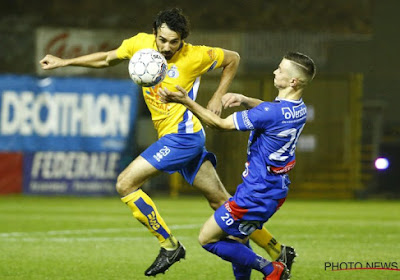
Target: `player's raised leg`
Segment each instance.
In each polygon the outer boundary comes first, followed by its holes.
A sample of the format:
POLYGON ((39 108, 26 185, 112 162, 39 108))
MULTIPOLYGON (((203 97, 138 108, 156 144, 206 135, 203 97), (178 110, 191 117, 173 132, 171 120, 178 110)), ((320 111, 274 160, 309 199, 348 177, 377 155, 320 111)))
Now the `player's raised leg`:
MULTIPOLYGON (((211 207, 215 210, 225 202, 231 195, 226 190, 218 176, 217 172, 211 162, 206 159, 202 164, 197 174, 193 183, 193 186, 200 190, 207 199, 211 207)), ((283 245, 273 237, 273 236, 264 226, 262 229, 254 231, 250 236, 251 240, 266 251, 270 255, 271 259, 284 262, 290 271, 296 255, 294 248, 283 245)))
POLYGON ((139 156, 118 176, 116 188, 118 192, 122 197, 121 200, 129 206, 134 217, 138 220, 159 240, 161 248, 159 254, 154 262, 145 272, 145 276, 153 276, 159 273, 163 273, 174 263, 185 257, 185 249, 176 238, 172 235, 170 230, 161 216, 151 198, 144 192, 140 188, 146 180, 160 173, 160 172, 147 161, 143 157, 139 156))
POLYGON ((289 273, 283 263, 274 262, 270 262, 257 254, 244 244, 248 240, 244 239, 242 240, 237 238, 233 239, 224 232, 215 220, 214 214, 206 222, 200 231, 199 240, 200 244, 208 251, 233 264, 240 264, 242 269, 246 267, 250 269, 254 269, 262 272, 266 280, 285 280, 289 278, 289 273))

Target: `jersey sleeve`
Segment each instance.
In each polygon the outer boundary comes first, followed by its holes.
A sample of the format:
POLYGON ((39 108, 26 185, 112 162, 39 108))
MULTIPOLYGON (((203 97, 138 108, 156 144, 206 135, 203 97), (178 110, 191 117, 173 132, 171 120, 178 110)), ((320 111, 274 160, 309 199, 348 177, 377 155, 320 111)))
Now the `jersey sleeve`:
POLYGON ((233 114, 233 118, 236 129, 241 131, 245 131, 259 129, 263 129, 267 127, 273 120, 274 116, 274 112, 273 107, 271 107, 269 102, 265 102, 249 110, 240 111, 233 114))
POLYGON ((198 47, 201 54, 199 66, 199 70, 201 74, 201 75, 214 69, 221 67, 221 65, 224 59, 224 53, 222 49, 220 48, 204 46, 196 46, 198 47))

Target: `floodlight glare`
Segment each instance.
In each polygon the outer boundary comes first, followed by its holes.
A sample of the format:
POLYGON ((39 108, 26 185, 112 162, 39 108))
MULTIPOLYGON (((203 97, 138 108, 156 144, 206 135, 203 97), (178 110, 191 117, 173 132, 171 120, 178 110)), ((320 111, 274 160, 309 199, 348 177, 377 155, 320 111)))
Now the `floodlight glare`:
POLYGON ((388 168, 389 166, 389 162, 387 158, 377 158, 375 161, 375 165, 376 169, 380 170, 384 170, 388 168))

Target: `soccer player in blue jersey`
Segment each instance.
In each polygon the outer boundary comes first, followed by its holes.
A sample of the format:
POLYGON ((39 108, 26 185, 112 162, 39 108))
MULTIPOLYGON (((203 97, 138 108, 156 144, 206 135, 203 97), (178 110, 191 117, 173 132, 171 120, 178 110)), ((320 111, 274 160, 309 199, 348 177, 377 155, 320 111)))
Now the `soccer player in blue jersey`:
POLYGON ((222 100, 225 108, 242 105, 248 109, 233 114, 223 119, 207 110, 188 97, 186 92, 182 87, 177 86, 178 92, 172 92, 168 89, 162 89, 158 92, 163 102, 177 102, 184 105, 196 115, 202 122, 211 127, 223 130, 251 131, 248 144, 247 159, 242 177, 243 182, 238 186, 234 196, 230 198, 221 206, 215 212, 202 227, 199 237, 200 244, 208 251, 219 256, 224 260, 232 262, 236 279, 250 279, 251 270, 255 269, 263 273, 264 279, 273 280, 281 280, 290 278, 290 273, 283 262, 269 261, 254 253, 248 245, 249 237, 256 229, 260 229, 285 201, 290 181, 287 173, 295 166, 295 150, 297 142, 306 122, 307 110, 302 98, 304 88, 315 76, 316 68, 312 59, 302 53, 290 52, 285 55, 274 73, 274 84, 278 91, 278 95, 274 102, 267 102, 237 94, 227 93, 222 100))
MULTIPOLYGON (((173 173, 177 172, 181 173, 185 180, 201 191, 209 202, 212 208, 216 209, 226 201, 230 196, 222 184, 215 170, 215 156, 205 149, 205 138, 202 126, 198 118, 194 115, 181 104, 165 104, 160 101, 157 92, 161 86, 175 91, 175 84, 181 85, 188 93, 191 99, 195 100, 200 84, 200 77, 207 72, 217 68, 223 68, 220 83, 208 104, 208 109, 219 116, 222 109, 221 98, 227 91, 236 73, 239 62, 239 56, 236 52, 215 47, 201 46, 192 45, 184 41, 189 33, 189 22, 180 9, 175 8, 159 12, 153 23, 153 34, 141 33, 123 41, 120 47, 111 51, 94 53, 74 58, 64 59, 47 54, 40 62, 43 69, 48 70, 68 66, 77 66, 99 68, 108 67, 129 59, 140 49, 151 48, 160 51, 168 61, 168 74, 162 83, 153 87, 143 87, 143 97, 150 111, 159 139, 129 164, 118 177, 116 187, 122 201, 130 207, 134 217, 140 221, 159 241, 161 249, 159 254, 151 266, 146 270, 145 275, 150 276, 165 272, 171 265, 185 256, 185 249, 171 232, 152 200, 141 188, 145 181, 161 172, 173 173)), ((287 262, 292 262, 294 257, 293 248, 284 246, 277 242, 267 230, 263 229, 255 232, 253 240, 265 248, 274 259, 290 257, 287 262)))

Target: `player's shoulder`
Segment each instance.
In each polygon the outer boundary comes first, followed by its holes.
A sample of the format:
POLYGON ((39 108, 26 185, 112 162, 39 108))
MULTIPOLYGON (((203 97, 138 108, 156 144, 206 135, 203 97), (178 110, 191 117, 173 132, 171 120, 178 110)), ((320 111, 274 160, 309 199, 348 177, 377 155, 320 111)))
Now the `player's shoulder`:
POLYGON ((213 47, 204 45, 195 45, 185 42, 184 43, 184 47, 188 53, 190 53, 194 55, 201 55, 206 54, 211 57, 209 58, 212 60, 216 59, 217 51, 223 50, 217 47, 213 47))
POLYGON ((138 32, 136 36, 144 37, 146 38, 150 38, 154 39, 155 38, 154 34, 147 33, 143 32, 138 32))
POLYGON ((252 109, 253 111, 253 115, 263 119, 279 119, 282 115, 285 110, 284 108, 289 106, 286 102, 279 100, 275 100, 271 102, 265 101, 261 103, 257 106, 252 109))
POLYGON ((182 62, 186 62, 192 65, 196 65, 202 61, 203 53, 204 53, 200 47, 200 46, 189 44, 191 43, 183 42, 183 45, 178 55, 181 58, 185 58, 184 60, 180 59, 179 60, 182 64, 182 62))
POLYGON ((186 54, 193 55, 200 55, 203 50, 204 50, 204 46, 198 45, 194 45, 190 43, 184 42, 183 41, 183 45, 182 49, 186 54))
POLYGON ((184 46, 188 49, 197 49, 206 48, 207 46, 197 44, 193 44, 188 42, 184 40, 183 42, 184 46))
POLYGON ((139 32, 141 33, 137 33, 135 37, 138 39, 148 41, 155 41, 155 37, 154 34, 145 33, 143 32, 139 32))
POLYGON ((280 108, 281 106, 281 105, 274 102, 263 101, 263 102, 256 106, 255 108, 256 108, 261 111, 270 112, 271 112, 280 108))

